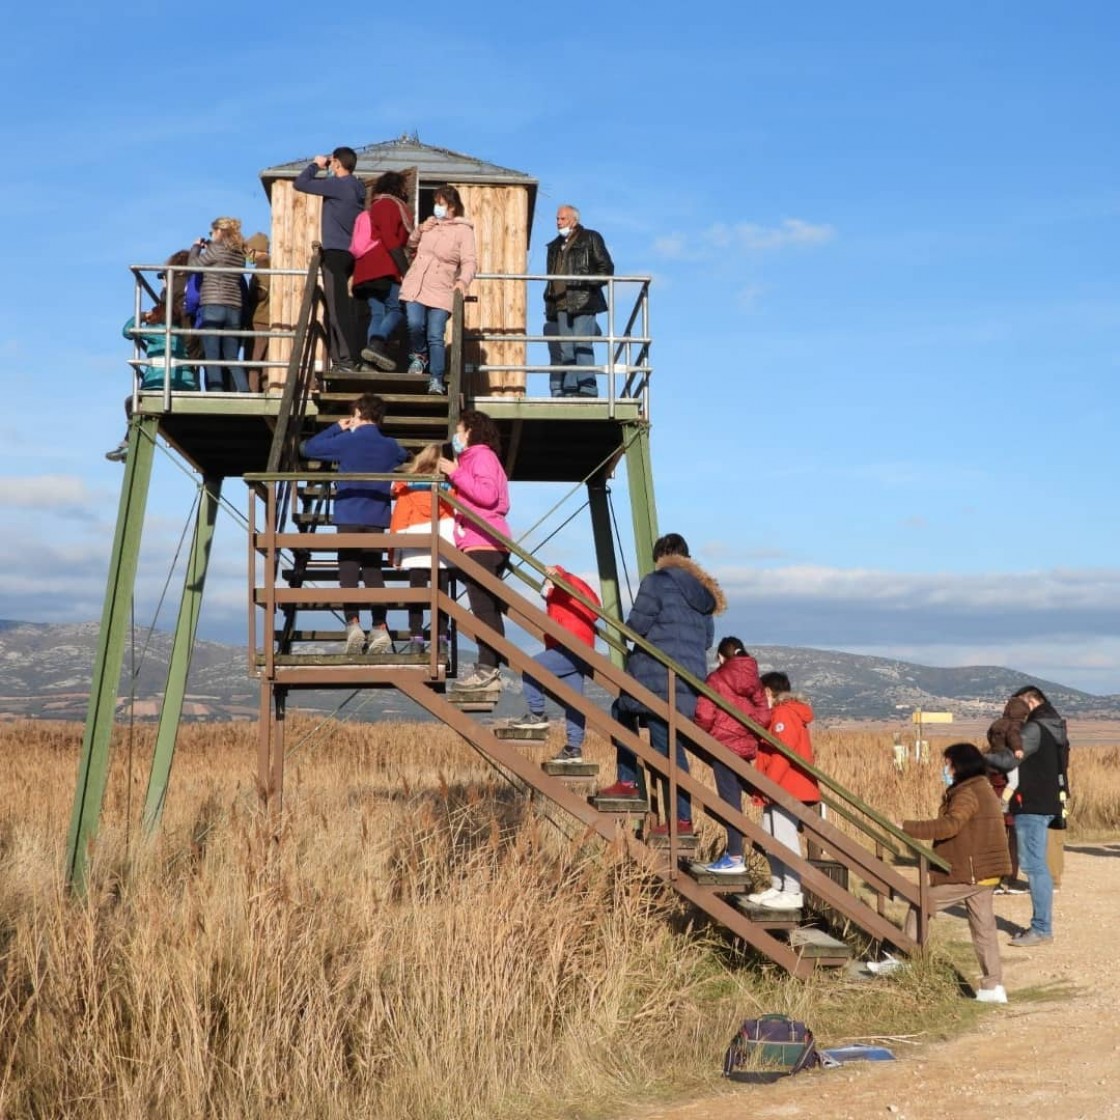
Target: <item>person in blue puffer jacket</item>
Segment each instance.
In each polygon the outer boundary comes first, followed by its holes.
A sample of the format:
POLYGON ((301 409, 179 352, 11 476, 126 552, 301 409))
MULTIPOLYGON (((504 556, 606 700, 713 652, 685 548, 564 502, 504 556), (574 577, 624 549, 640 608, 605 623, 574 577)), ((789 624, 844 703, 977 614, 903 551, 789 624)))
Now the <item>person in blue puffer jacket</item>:
MULTIPOLYGON (((691 560, 686 540, 673 532, 658 539, 652 551, 656 569, 643 579, 625 624, 695 677, 703 680, 707 674, 707 651, 714 642, 714 616, 724 610, 727 602, 717 581, 691 560)), ((641 717, 646 720, 652 747, 668 758, 668 724, 631 696, 623 692, 613 706, 612 715, 625 725, 636 728, 641 717)), ((634 648, 627 660, 627 672, 640 684, 663 699, 668 699, 668 669, 644 649, 634 648)), ((600 791, 600 798, 639 798, 645 795, 638 787, 637 760, 631 751, 616 741, 618 779, 614 785, 600 791)), ((690 720, 694 714, 698 697, 682 680, 676 681, 676 709, 690 720)), ((692 834, 691 797, 678 789, 677 802, 678 834, 692 834)), ((689 760, 679 739, 676 745, 676 764, 687 774, 689 760)), ((668 812, 667 790, 662 790, 662 810, 668 812)), ((668 828, 663 823, 652 831, 664 833, 668 828)))

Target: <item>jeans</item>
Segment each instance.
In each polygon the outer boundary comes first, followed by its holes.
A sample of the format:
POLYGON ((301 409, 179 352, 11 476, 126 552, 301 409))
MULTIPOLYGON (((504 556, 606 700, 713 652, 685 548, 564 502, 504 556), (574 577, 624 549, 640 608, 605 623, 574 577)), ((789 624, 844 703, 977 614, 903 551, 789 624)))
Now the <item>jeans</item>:
POLYGON ((1052 814, 1020 814, 1014 816, 1021 870, 1028 875, 1032 907, 1031 931, 1047 936, 1052 936, 1053 881, 1047 862, 1048 827, 1053 818, 1052 814))
MULTIPOLYGON (((238 392, 249 392, 248 378, 244 367, 228 367, 212 363, 238 359, 240 339, 233 335, 222 337, 206 335, 202 339, 204 355, 207 362, 205 378, 207 390, 220 391, 224 386, 223 375, 228 369, 234 390, 238 392)), ((218 304, 202 305, 201 328, 205 330, 217 329, 224 330, 236 330, 241 328, 241 308, 218 304)))
POLYGON ((445 329, 451 312, 438 308, 432 308, 414 301, 405 301, 405 314, 408 327, 410 355, 427 355, 428 374, 433 379, 444 380, 446 367, 445 329))
POLYGON ((401 286, 399 282, 393 281, 384 297, 370 295, 367 299, 370 311, 370 322, 368 334, 369 341, 376 339, 387 341, 404 320, 404 313, 401 307, 399 296, 401 286))
MULTIPOLYGON (((342 588, 358 588, 360 578, 366 588, 384 589, 381 550, 340 549, 338 553, 339 583, 342 588)), ((339 533, 384 533, 386 528, 359 524, 339 524, 335 527, 339 533)), ((374 604, 370 606, 374 628, 385 624, 387 609, 386 604, 374 604)), ((353 603, 345 608, 347 621, 360 620, 361 606, 353 603)))
MULTIPOLYGON (((573 342, 565 340, 570 336, 600 335, 601 331, 593 314, 571 314, 558 310, 556 322, 549 321, 544 324, 543 334, 559 339, 548 343, 550 365, 568 365, 591 366, 595 364, 594 348, 592 342, 573 342)), ((549 375, 551 396, 577 396, 598 397, 596 377, 592 374, 580 374, 576 372, 554 372, 549 375)))
MULTIPOLYGON (((642 788, 635 754, 627 748, 615 741, 617 757, 617 780, 638 784, 642 788)), ((646 718, 651 746, 658 752, 668 759, 669 731, 667 723, 649 714, 646 718)), ((635 713, 620 711, 617 701, 612 706, 612 717, 632 731, 637 731, 640 717, 635 713)), ((677 815, 679 821, 692 821, 690 796, 678 786, 677 799, 677 815)), ((689 772, 688 758, 683 745, 678 735, 676 746, 676 762, 678 769, 685 773, 689 772)), ((658 778, 663 808, 668 806, 668 780, 658 778)))
MULTIPOLYGON (((742 778, 728 767, 713 758, 712 765, 717 791, 721 799, 737 811, 741 811, 742 778)), ((741 857, 743 853, 743 834, 728 823, 726 827, 727 838, 725 851, 728 855, 741 857)))
MULTIPOLYGON (((560 679, 582 697, 584 689, 584 676, 588 671, 587 666, 564 649, 552 647, 535 656, 533 660, 544 669, 560 679)), ((584 740, 586 717, 576 709, 565 706, 566 732, 566 746, 577 750, 581 748, 584 740)), ((523 677, 524 694, 529 711, 534 714, 543 714, 545 707, 545 698, 539 682, 526 673, 523 677)))
MULTIPOLYGON (((799 824, 797 819, 780 806, 773 804, 765 807, 762 816, 762 828, 780 844, 800 855, 799 824)), ((801 894, 801 883, 799 875, 775 855, 767 853, 771 876, 771 885, 774 889, 792 894, 801 894)))

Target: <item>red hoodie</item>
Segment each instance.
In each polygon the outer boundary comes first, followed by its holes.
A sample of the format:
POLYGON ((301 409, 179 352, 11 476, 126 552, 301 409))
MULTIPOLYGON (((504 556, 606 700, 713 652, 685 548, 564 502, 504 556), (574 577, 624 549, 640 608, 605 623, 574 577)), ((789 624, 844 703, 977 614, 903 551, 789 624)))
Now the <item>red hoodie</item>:
MULTIPOLYGON (((756 660, 747 653, 728 659, 708 676, 705 683, 756 723, 765 728, 770 726, 770 712, 760 680, 756 660)), ((756 735, 717 706, 707 696, 699 696, 693 721, 739 756, 748 760, 754 759, 760 747, 760 741, 756 735)))
MULTIPOLYGON (((770 731, 777 739, 806 761, 813 764, 814 758, 808 727, 813 718, 813 711, 807 702, 791 694, 785 694, 777 699, 771 713, 770 731)), ((820 790, 815 778, 797 766, 768 743, 762 742, 755 765, 757 769, 795 798, 805 803, 820 802, 820 790)))
MULTIPOLYGON (((591 647, 595 646, 595 634, 596 614, 561 587, 551 584, 545 596, 548 616, 569 631, 580 640, 591 647)), ((558 576, 592 602, 598 605, 601 601, 588 584, 557 565, 555 569, 558 576)), ((560 644, 546 633, 545 638, 545 648, 555 648, 560 644)))

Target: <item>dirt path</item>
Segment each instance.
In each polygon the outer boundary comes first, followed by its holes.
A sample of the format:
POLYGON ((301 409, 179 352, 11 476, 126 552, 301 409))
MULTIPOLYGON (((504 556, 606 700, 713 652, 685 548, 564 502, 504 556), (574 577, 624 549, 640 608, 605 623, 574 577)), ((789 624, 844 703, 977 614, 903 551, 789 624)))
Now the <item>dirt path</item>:
MULTIPOLYGON (((895 1046, 895 1063, 854 1063, 838 1069, 808 1073, 770 1085, 740 1086, 725 1095, 641 1113, 642 1120, 810 1120, 857 1120, 878 1116, 903 1120, 1107 1120, 1120 1117, 1120 952, 1115 941, 1120 928, 1120 843, 1070 843, 1062 889, 1055 897, 1055 942, 1033 950, 1006 948, 1002 955, 1010 1004, 990 1010, 979 1029, 951 1041, 917 1048, 895 1046), (1016 990, 1069 983, 1077 989, 1071 997, 1041 1002, 1015 1001, 1016 990)), ((1029 896, 1002 896, 996 899, 997 918, 1026 925, 1030 915, 1029 896)), ((957 924, 956 935, 968 940, 965 920, 942 915, 937 921, 957 924)))

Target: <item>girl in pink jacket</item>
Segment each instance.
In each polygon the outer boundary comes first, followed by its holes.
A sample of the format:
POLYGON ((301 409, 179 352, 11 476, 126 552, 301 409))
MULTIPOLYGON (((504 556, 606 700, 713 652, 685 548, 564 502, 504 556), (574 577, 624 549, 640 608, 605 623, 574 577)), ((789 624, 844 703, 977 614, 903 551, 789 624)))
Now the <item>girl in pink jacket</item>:
MULTIPOLYGON (((458 460, 440 459, 439 468, 450 480, 458 500, 488 527, 508 538, 510 530, 506 519, 510 506, 507 476, 500 462, 500 437, 494 421, 485 413, 475 410, 463 410, 452 443, 458 460)), ((454 545, 499 579, 508 561, 508 552, 499 539, 488 534, 485 528, 455 511, 454 545)), ((471 612, 481 622, 504 637, 504 623, 497 597, 463 573, 471 612)), ((477 689, 501 686, 497 651, 483 641, 478 640, 479 660, 472 673, 456 684, 459 689, 477 689)))
POLYGON ((454 290, 466 292, 477 271, 477 259, 473 226, 463 215, 463 205, 458 191, 453 186, 442 186, 435 192, 433 214, 411 233, 408 244, 416 253, 402 284, 400 298, 404 302, 410 349, 409 374, 429 376, 429 394, 445 394, 446 347, 444 339, 447 321, 452 311, 454 290))

